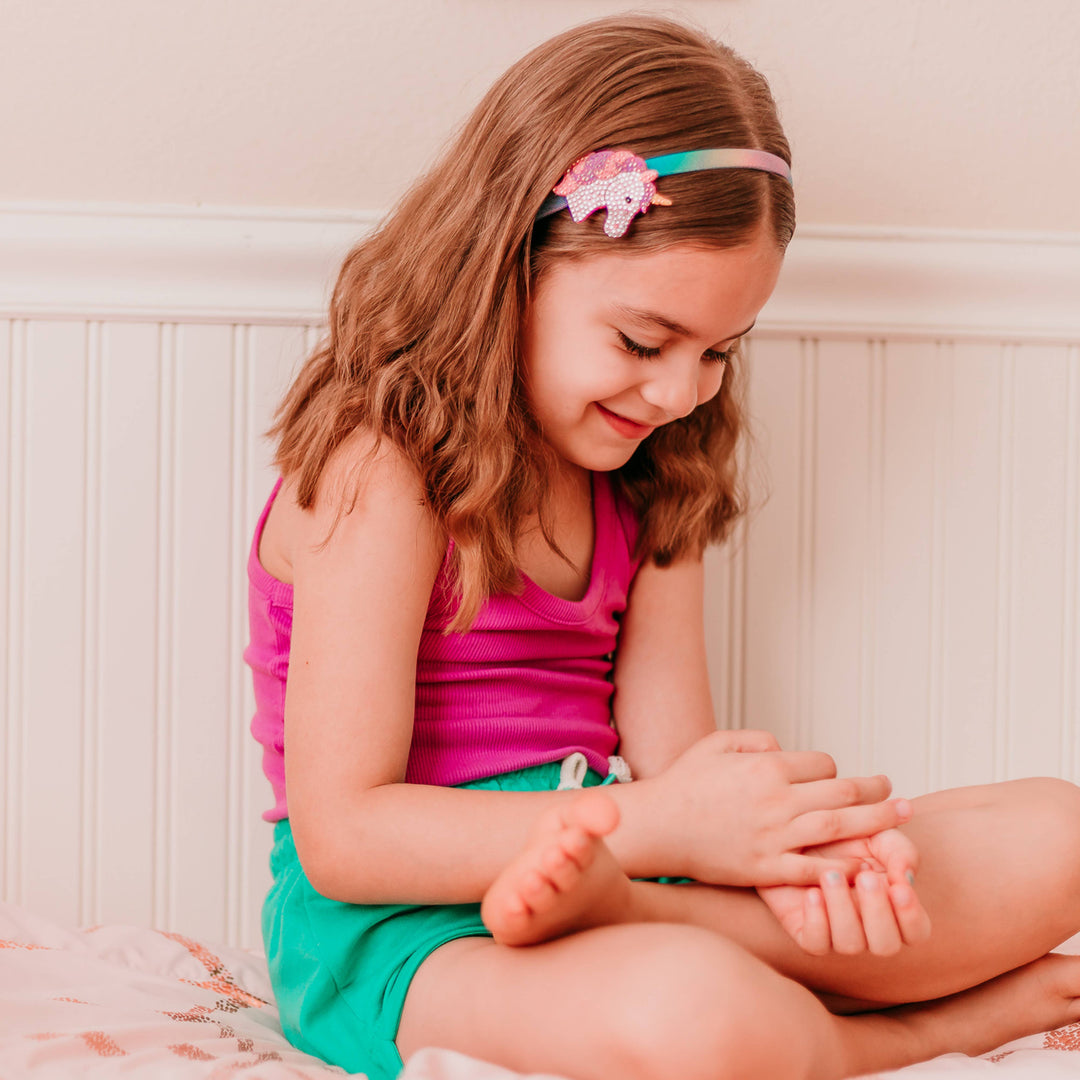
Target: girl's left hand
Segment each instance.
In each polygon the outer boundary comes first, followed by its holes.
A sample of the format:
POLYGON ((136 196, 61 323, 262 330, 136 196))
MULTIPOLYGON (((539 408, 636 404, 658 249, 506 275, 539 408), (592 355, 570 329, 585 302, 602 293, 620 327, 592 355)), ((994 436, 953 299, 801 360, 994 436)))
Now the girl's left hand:
POLYGON ((805 852, 833 858, 855 855, 863 864, 852 885, 834 870, 824 875, 819 886, 780 886, 758 887, 758 893, 794 941, 808 954, 820 956, 833 952, 843 955, 858 955, 866 952, 880 956, 893 956, 906 944, 917 944, 930 935, 930 919, 912 884, 918 864, 918 852, 909 838, 897 829, 889 829, 868 837, 830 844, 805 852))

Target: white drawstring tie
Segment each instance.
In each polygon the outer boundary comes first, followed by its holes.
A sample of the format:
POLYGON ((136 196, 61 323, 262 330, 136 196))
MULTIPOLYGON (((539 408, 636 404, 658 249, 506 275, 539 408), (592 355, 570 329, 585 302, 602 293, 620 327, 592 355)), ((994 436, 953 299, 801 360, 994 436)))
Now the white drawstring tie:
MULTIPOLYGON (((562 759, 559 784, 555 790, 562 790, 581 789, 588 769, 588 763, 584 754, 580 752, 575 752, 562 759)), ((629 783, 632 779, 629 767, 622 757, 614 755, 608 757, 609 773, 614 775, 616 781, 620 783, 629 783)))

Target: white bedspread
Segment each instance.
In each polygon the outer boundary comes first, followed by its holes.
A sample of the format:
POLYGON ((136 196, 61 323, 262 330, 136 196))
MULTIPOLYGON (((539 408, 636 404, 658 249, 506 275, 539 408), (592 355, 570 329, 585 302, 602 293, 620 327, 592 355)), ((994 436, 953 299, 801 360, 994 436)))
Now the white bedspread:
MULTIPOLYGON (((103 1078, 142 1076, 173 1080, 286 1080, 309 1080, 346 1074, 292 1048, 280 1031, 264 962, 259 955, 143 928, 113 925, 79 930, 59 926, 18 907, 0 904, 0 1078, 44 1080, 74 1077, 103 1078)), ((1039 1080, 1080 1076, 1080 1024, 1056 1032, 1024 1039, 977 1060, 953 1054, 887 1075, 905 1080, 955 1080, 959 1077, 1028 1078, 1039 1080)), ((412 1057, 401 1080, 516 1080, 518 1074, 446 1050, 428 1049, 412 1057)))

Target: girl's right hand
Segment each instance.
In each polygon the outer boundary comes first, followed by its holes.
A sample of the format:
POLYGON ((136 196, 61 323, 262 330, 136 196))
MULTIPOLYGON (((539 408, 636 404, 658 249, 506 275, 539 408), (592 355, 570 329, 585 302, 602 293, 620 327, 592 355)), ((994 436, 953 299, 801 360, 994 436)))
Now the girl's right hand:
POLYGON ((887 800, 892 788, 886 776, 837 778, 835 762, 825 753, 781 751, 769 733, 748 731, 716 731, 691 746, 660 775, 638 782, 652 787, 655 821, 662 833, 666 863, 675 862, 681 867, 664 873, 681 873, 705 883, 730 886, 815 885, 828 870, 836 870, 850 880, 860 867, 859 858, 804 854, 802 850, 852 838, 870 836, 908 821, 912 810, 906 799, 887 800))
POLYGON ((807 953, 821 957, 832 952, 842 955, 856 955, 866 952, 880 956, 893 956, 905 946, 927 940, 931 931, 930 917, 913 885, 919 862, 918 851, 909 837, 896 828, 865 838, 838 842, 814 853, 828 856, 837 853, 858 855, 862 868, 852 884, 837 874, 824 874, 819 887, 776 886, 757 888, 760 896, 795 942, 807 953))

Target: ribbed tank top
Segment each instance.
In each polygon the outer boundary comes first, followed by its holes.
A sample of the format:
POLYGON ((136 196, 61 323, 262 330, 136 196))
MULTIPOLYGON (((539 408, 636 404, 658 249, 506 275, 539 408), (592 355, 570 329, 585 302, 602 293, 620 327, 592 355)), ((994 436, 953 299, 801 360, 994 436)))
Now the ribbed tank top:
MULTIPOLYGON (((559 759, 580 751, 595 771, 606 776, 618 739, 611 720, 612 671, 618 628, 637 563, 633 554, 638 527, 628 504, 614 492, 608 474, 595 472, 592 476, 595 542, 588 589, 580 602, 554 597, 523 575, 523 589, 518 595, 500 594, 486 599, 472 628, 467 633, 443 633, 453 615, 449 574, 452 540, 432 591, 417 657, 414 724, 405 782, 448 786, 559 759)), ((248 561, 250 642, 243 655, 253 672, 256 710, 250 729, 263 748, 263 769, 273 789, 276 805, 262 816, 274 822, 287 816, 284 765, 284 704, 292 623, 292 586, 269 575, 257 557, 267 516, 282 483, 278 480, 258 521, 248 561)))

